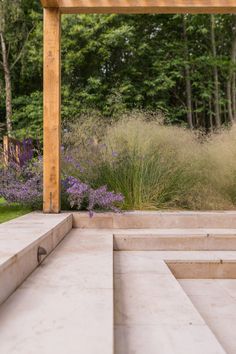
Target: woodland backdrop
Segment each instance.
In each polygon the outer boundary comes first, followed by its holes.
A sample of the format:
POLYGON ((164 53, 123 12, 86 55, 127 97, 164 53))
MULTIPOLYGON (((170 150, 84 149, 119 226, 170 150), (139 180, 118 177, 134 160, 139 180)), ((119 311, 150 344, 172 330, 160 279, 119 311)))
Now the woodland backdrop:
MULTIPOLYGON (((210 132, 236 120, 236 15, 74 15, 62 17, 62 119, 69 121, 91 111, 98 111, 106 120, 115 119, 128 110, 143 110, 159 114, 166 122, 201 129, 206 132, 210 132)), ((43 12, 39 0, 0 0, 0 136, 6 133, 18 138, 30 137, 42 139, 42 40, 43 12)))

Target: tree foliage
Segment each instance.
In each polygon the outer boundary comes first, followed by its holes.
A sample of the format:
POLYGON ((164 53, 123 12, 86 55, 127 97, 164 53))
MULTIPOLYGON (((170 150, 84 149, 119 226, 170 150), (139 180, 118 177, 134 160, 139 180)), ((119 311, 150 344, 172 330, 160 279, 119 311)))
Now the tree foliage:
MULTIPOLYGON (((236 63, 236 24, 235 15, 142 15, 115 15, 77 15, 63 16, 62 64, 62 118, 69 120, 91 110, 98 110, 103 115, 109 118, 115 117, 125 111, 136 109, 160 112, 165 118, 166 122, 191 126, 190 118, 194 128, 201 128, 208 132, 220 124, 227 124, 236 119, 236 63)), ((14 63, 25 42, 21 56, 11 71, 12 88, 13 122, 14 135, 21 137, 25 135, 41 136, 42 115, 42 11, 38 1, 18 0, 17 20, 11 19, 8 23, 5 36, 9 54, 9 63, 14 63)), ((0 110, 0 122, 5 122, 6 116, 4 77, 3 71, 0 69, 0 89, 1 93, 0 110)))

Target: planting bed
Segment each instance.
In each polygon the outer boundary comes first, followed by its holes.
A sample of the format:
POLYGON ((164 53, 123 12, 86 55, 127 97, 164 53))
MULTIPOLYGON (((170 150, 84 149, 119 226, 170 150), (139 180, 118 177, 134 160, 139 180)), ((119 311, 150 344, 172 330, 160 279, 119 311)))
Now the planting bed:
POLYGON ((134 212, 120 215, 110 213, 96 215, 91 219, 84 213, 68 213, 57 215, 30 214, 0 226, 0 292, 2 305, 0 307, 0 335, 1 351, 5 354, 21 353, 40 354, 64 353, 103 354, 196 354, 200 353, 211 354, 236 353, 235 331, 236 313, 236 212, 212 212, 208 213, 192 212, 134 212), (53 251, 51 255, 38 255, 39 247, 43 248, 48 254, 53 251))

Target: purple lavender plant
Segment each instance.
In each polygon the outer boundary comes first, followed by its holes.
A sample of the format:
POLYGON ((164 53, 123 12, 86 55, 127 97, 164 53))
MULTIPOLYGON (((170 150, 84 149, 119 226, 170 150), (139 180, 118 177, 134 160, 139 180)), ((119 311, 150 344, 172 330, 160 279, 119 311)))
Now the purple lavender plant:
POLYGON ((66 193, 68 196, 68 200, 70 204, 71 208, 72 208, 76 207, 77 209, 81 208, 83 203, 87 197, 89 192, 89 188, 91 188, 86 184, 81 182, 77 179, 71 176, 69 176, 63 181, 63 185, 66 193))
POLYGON ((98 209, 107 210, 111 210, 115 212, 119 212, 120 210, 116 205, 124 201, 124 197, 120 194, 116 194, 112 192, 107 191, 107 187, 103 186, 97 189, 93 189, 88 185, 82 182, 75 178, 70 176, 64 182, 64 187, 71 207, 74 208, 81 209, 81 207, 89 211, 91 217, 93 214, 94 210, 98 209))
POLYGON ((101 188, 95 189, 90 188, 88 199, 89 203, 88 205, 88 209, 91 215, 92 212, 96 207, 99 208, 107 210, 111 210, 115 212, 119 212, 120 211, 115 205, 124 201, 124 197, 120 194, 116 194, 107 190, 107 186, 102 186, 101 188))
POLYGON ((0 168, 0 195, 9 203, 17 203, 34 208, 38 208, 42 206, 42 164, 40 160, 37 160, 21 167, 17 163, 11 162, 8 168, 0 168))
MULTIPOLYGON (((14 162, 10 162, 9 166, 6 168, 0 166, 0 195, 9 203, 17 203, 34 208, 42 208, 42 202, 43 186, 42 159, 40 156, 37 158, 28 160, 29 155, 23 159, 24 163, 20 165, 14 162)), ((124 198, 121 194, 117 194, 113 192, 108 191, 106 186, 103 186, 97 189, 94 189, 87 184, 72 176, 70 176, 62 180, 64 196, 69 203, 71 208, 75 208, 79 210, 88 210, 91 217, 95 209, 106 210, 111 210, 115 212, 119 211, 117 205, 123 202, 124 198)))

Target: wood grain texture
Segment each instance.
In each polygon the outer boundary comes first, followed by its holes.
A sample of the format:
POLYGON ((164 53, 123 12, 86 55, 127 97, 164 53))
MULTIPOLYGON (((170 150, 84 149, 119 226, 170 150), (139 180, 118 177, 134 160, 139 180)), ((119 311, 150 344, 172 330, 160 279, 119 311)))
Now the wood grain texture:
POLYGON ((47 8, 48 7, 58 7, 58 0, 40 0, 43 7, 47 8))
POLYGON ((44 206, 44 212, 51 213, 58 213, 60 210, 60 189, 61 184, 60 173, 60 160, 61 138, 61 66, 60 53, 61 21, 60 14, 58 9, 44 9, 44 190, 43 194, 44 206))
POLYGON ((236 12, 236 0, 58 0, 58 3, 61 13, 232 13, 236 12))

